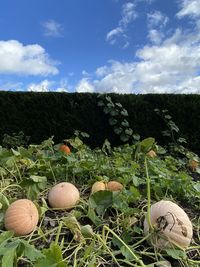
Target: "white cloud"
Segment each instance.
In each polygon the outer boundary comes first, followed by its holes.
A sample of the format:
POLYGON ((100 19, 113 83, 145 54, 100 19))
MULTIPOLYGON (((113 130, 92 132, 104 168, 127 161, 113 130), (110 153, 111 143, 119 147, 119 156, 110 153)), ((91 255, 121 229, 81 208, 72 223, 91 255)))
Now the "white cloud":
POLYGON ((54 81, 50 81, 46 79, 38 83, 32 83, 28 85, 27 90, 27 91, 40 92, 48 92, 52 91, 57 92, 68 92, 68 84, 67 80, 63 79, 58 83, 54 81))
POLYGON ((158 45, 162 42, 165 36, 164 31, 164 29, 167 24, 169 20, 169 18, 164 14, 157 10, 153 12, 147 14, 147 28, 149 29, 148 36, 147 36, 152 43, 158 45))
POLYGON ((152 43, 157 44, 155 45, 159 45, 162 41, 164 37, 164 34, 161 32, 157 30, 153 29, 151 29, 150 31, 149 29, 148 37, 152 43))
POLYGON ((158 28, 165 27, 169 20, 169 18, 164 14, 157 10, 153 12, 147 14, 148 26, 149 28, 160 27, 158 28))
POLYGON ((94 92, 94 87, 87 78, 82 78, 84 79, 81 79, 79 83, 77 85, 75 89, 76 91, 80 93, 87 92, 91 93, 94 92))
POLYGON ((56 63, 49 59, 49 57, 44 48, 37 44, 28 45, 24 45, 16 40, 9 40, 7 41, 0 41, 0 73, 5 74, 14 74, 37 75, 41 75, 46 76, 50 74, 57 74, 59 70, 55 67, 56 63))
POLYGON ((126 35, 124 34, 124 30, 120 27, 118 27, 114 29, 109 32, 108 33, 106 37, 107 41, 111 44, 112 44, 112 45, 116 43, 118 37, 122 35, 125 37, 126 35))
POLYGON ((28 86, 27 91, 40 92, 49 92, 50 90, 50 88, 52 84, 52 82, 47 80, 43 80, 43 81, 37 84, 36 83, 32 83, 28 86))
POLYGON ((194 18, 200 17, 200 0, 179 0, 181 9, 177 14, 178 17, 181 18, 185 16, 190 16, 194 18))
POLYGON ((122 17, 120 21, 119 22, 119 27, 120 25, 123 29, 124 28, 130 23, 136 19, 138 15, 137 14, 135 10, 135 6, 136 7, 134 3, 130 2, 126 3, 122 6, 122 17))
POLYGON ((44 31, 44 35, 48 37, 62 37, 63 28, 61 24, 60 24, 54 20, 48 20, 42 23, 42 24, 44 31))
POLYGON ((97 92, 136 93, 196 93, 200 94, 200 78, 199 74, 200 60, 200 37, 195 30, 195 32, 185 32, 177 29, 172 36, 165 40, 161 43, 156 45, 147 45, 136 51, 136 59, 129 62, 110 61, 105 65, 98 68, 95 73, 96 77, 87 81, 96 93, 97 92))
POLYGON ((120 38, 122 42, 122 48, 125 48, 129 46, 129 42, 127 40, 128 38, 126 32, 129 24, 134 21, 137 17, 138 16, 135 9, 136 7, 136 5, 135 4, 131 2, 126 2, 122 7, 122 13, 121 18, 119 22, 117 27, 108 32, 106 36, 106 40, 112 45, 116 44, 117 40, 118 42, 120 38))

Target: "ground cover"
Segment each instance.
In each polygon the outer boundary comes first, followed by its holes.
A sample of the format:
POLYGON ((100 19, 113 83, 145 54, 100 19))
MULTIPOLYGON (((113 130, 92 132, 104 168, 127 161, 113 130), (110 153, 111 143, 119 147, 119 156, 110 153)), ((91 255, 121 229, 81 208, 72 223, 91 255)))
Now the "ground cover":
MULTIPOLYGON (((165 267, 170 266, 197 267, 200 263, 200 191, 199 168, 190 165, 192 157, 198 160, 198 156, 191 152, 178 149, 168 151, 156 144, 154 138, 148 138, 142 141, 138 141, 131 145, 126 144, 112 149, 107 139, 102 147, 92 150, 82 142, 78 136, 68 140, 73 148, 70 154, 66 154, 58 149, 51 138, 38 145, 20 146, 13 148, 0 147, 0 261, 2 267, 27 267, 31 266, 38 267, 75 267, 132 266, 165 267), (191 244, 186 250, 175 244, 161 249, 155 244, 151 244, 151 232, 148 236, 144 235, 144 221, 149 211, 150 205, 161 200, 169 200, 179 205, 188 214, 193 226, 193 236, 191 244), (39 212, 39 222, 35 230, 28 235, 18 237, 5 229, 4 220, 5 212, 14 200, 28 198, 34 202, 39 212), (78 188, 81 198, 75 207, 69 211, 53 209, 48 204, 48 194, 52 186, 61 182, 71 182, 78 188), (120 182, 123 186, 123 190, 114 192, 107 190, 91 194, 91 188, 94 182, 99 181, 107 182, 113 180, 120 182), (151 150, 155 150, 156 154, 147 154, 151 150)), ((151 230, 155 233, 158 229, 151 230)))

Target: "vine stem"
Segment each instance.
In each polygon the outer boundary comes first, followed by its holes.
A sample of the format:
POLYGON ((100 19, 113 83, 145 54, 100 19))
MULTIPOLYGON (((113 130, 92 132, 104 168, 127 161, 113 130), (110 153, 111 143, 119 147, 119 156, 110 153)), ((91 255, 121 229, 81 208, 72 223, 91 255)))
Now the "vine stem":
POLYGON ((55 244, 58 244, 60 233, 61 235, 61 231, 63 224, 63 222, 61 221, 58 227, 58 228, 55 240, 55 244))
POLYGON ((150 183, 150 179, 148 171, 147 160, 146 156, 144 161, 145 167, 146 176, 147 192, 147 221, 151 232, 153 229, 153 227, 151 221, 150 206, 151 208, 151 196, 150 183))
POLYGON ((108 231, 114 236, 123 244, 133 257, 138 264, 142 267, 146 267, 147 266, 143 263, 144 262, 137 257, 137 256, 125 242, 112 230, 108 227, 109 226, 104 225, 104 228, 108 231))

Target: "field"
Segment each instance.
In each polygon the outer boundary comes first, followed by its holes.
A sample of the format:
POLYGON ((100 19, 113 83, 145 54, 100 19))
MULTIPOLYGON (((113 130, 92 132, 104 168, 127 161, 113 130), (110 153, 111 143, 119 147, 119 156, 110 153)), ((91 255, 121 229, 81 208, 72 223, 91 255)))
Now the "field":
MULTIPOLYGON (((199 166, 192 165, 191 158, 199 159, 197 155, 180 147, 175 147, 168 150, 156 144, 154 138, 148 138, 131 145, 127 144, 119 147, 112 148, 106 139, 102 148, 91 149, 83 143, 80 137, 76 136, 69 141, 73 149, 69 155, 60 151, 51 138, 38 145, 21 146, 9 149, 0 147, 0 173, 1 177, 0 188, 0 263, 1 267, 23 267, 27 266, 42 267, 98 267, 108 266, 113 267, 117 266, 180 267, 197 267, 200 263, 200 193, 199 166), (169 200, 179 205, 188 214, 193 226, 193 237, 189 246, 185 250, 179 243, 169 242, 166 246, 161 248, 156 240, 160 237, 167 239, 162 230, 154 225, 147 235, 144 235, 144 220, 150 216, 150 206, 161 200, 169 200), (39 221, 34 231, 24 236, 15 236, 13 232, 5 229, 4 220, 5 212, 14 200, 27 198, 32 200, 38 208, 39 214, 39 221), (48 194, 52 186, 61 182, 69 182, 75 185, 80 193, 80 201, 70 210, 51 208, 48 201, 48 194), (97 181, 102 181, 106 183, 113 180, 119 182, 124 186, 121 191, 112 191, 108 190, 100 191, 91 194, 92 185, 97 181), (149 150, 156 151, 156 155, 148 155, 149 150)), ((186 231, 183 235, 187 236, 187 230, 179 221, 179 226, 186 231)))

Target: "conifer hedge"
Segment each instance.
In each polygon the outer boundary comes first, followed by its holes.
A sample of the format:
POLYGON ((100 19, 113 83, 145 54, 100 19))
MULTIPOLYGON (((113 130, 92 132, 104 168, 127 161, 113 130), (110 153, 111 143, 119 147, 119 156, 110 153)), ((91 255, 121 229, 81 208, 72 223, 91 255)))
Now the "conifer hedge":
MULTIPOLYGON (((23 92, 1 92, 0 93, 0 144, 5 133, 10 134, 23 131, 25 135, 30 136, 30 143, 39 143, 53 135, 55 142, 60 142, 64 139, 72 136, 75 130, 79 130, 83 132, 87 132, 90 136, 86 141, 91 147, 101 146, 106 138, 111 142, 113 146, 121 144, 119 138, 113 131, 113 127, 108 123, 109 115, 104 113, 102 107, 98 106, 98 94, 80 93, 57 93, 51 92, 45 93, 23 92)), ((153 109, 166 109, 171 116, 173 121, 177 124, 180 130, 180 136, 184 138, 188 141, 188 147, 198 154, 200 151, 200 95, 180 95, 164 94, 158 95, 154 94, 140 95, 128 94, 130 95, 109 94, 113 102, 121 104, 127 110, 129 115, 127 119, 134 132, 139 134, 143 138, 151 136, 155 137, 157 142, 162 145, 170 141, 162 135, 162 131, 166 129, 165 123, 156 113, 153 109)))

